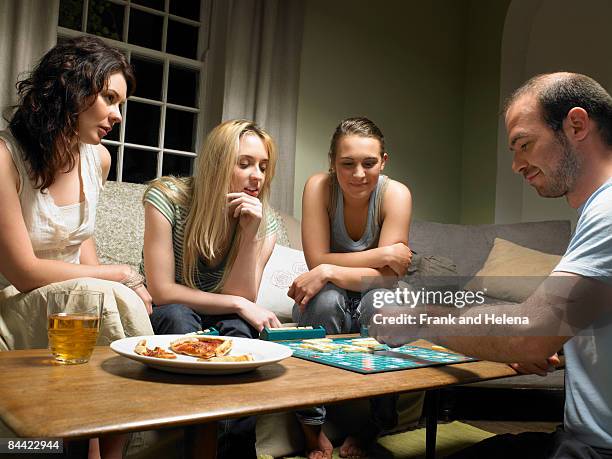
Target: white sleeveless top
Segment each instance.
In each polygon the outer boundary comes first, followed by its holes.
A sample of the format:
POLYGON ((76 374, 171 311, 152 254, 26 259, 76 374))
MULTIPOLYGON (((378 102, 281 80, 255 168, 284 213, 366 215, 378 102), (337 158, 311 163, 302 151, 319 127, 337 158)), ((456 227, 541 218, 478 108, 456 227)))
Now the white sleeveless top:
MULTIPOLYGON (((18 173, 20 182, 18 192, 23 217, 35 255, 39 258, 57 260, 78 264, 80 255, 80 244, 94 234, 96 206, 100 192, 103 188, 101 164, 98 155, 91 144, 80 144, 80 155, 81 177, 85 199, 83 203, 82 218, 77 226, 72 222, 67 222, 61 207, 56 206, 54 201, 48 190, 43 194, 40 189, 35 189, 29 177, 21 148, 9 130, 0 132, 0 137, 5 143, 10 152, 18 173)), ((0 272, 0 289, 11 284, 0 272)))

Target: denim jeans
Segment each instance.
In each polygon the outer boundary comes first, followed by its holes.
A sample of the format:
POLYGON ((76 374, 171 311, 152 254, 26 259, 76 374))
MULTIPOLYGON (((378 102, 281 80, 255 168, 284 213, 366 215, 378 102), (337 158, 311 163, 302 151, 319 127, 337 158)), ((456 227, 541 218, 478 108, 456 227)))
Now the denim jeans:
POLYGON ((249 338, 258 338, 258 333, 251 325, 235 314, 217 315, 207 315, 199 314, 192 309, 182 304, 167 304, 153 307, 153 312, 150 317, 154 332, 157 334, 183 334, 197 331, 212 327, 217 328, 221 336, 229 336, 249 338))

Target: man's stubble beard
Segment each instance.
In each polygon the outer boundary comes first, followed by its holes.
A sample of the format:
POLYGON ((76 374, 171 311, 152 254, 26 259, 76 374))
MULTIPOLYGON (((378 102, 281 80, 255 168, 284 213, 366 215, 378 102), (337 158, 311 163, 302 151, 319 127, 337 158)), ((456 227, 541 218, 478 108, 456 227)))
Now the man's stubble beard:
POLYGON ((544 188, 536 190, 541 197, 554 198, 564 196, 573 189, 581 168, 581 162, 579 154, 569 143, 564 133, 560 132, 555 134, 557 140, 557 144, 561 151, 561 155, 554 170, 550 171, 549 182, 544 188))

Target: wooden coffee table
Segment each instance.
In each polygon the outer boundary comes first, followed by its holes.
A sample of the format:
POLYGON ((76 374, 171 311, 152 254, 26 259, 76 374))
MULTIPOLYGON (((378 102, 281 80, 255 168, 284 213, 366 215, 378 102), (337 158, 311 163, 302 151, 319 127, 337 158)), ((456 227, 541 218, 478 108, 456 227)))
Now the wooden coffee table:
MULTIPOLYGON (((0 352, 0 418, 20 437, 59 437, 69 439, 82 439, 101 435, 173 427, 189 427, 186 445, 187 455, 198 453, 200 457, 214 457, 216 453, 216 420, 290 410, 321 404, 327 404, 388 394, 437 389, 445 386, 468 383, 516 375, 515 371, 505 364, 482 361, 365 375, 294 358, 262 367, 245 374, 220 376, 182 375, 153 370, 140 363, 117 355, 107 347, 96 347, 90 363, 70 366, 56 365, 46 349, 0 352), (194 447, 198 442, 207 446, 205 455, 194 447)), ((435 419, 430 423, 435 441, 435 419)), ((416 343, 427 346, 427 342, 416 343)), ((433 450, 429 444, 430 456, 433 450)), ((431 428, 428 437, 432 437, 431 428)))

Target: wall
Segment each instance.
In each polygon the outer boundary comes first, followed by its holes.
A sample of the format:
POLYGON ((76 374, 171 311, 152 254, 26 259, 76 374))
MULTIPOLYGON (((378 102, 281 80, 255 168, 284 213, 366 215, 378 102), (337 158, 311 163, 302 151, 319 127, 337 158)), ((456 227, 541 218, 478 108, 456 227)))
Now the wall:
POLYGON ((415 218, 457 223, 461 215, 462 146, 465 84, 466 2, 453 0, 416 1, 388 0, 377 2, 362 0, 307 0, 305 18, 299 95, 294 212, 297 217, 301 217, 301 196, 305 180, 315 172, 327 170, 327 154, 330 137, 339 121, 347 116, 366 115, 380 126, 386 137, 390 159, 385 173, 409 185, 413 193, 415 218))
POLYGON ((510 0, 471 0, 468 7, 465 79, 462 162, 461 189, 461 223, 466 224, 493 223, 495 214, 495 201, 497 158, 497 135, 499 106, 501 43, 505 18, 510 0))
MULTIPOLYGON (((608 90, 612 90, 612 63, 607 57, 610 49, 609 32, 609 23, 612 16, 612 3, 607 0, 586 0, 578 4, 570 0, 513 0, 506 21, 502 46, 502 70, 500 102, 525 80, 539 73, 563 70, 585 73, 599 81, 608 90)), ((576 213, 566 203, 564 198, 552 199, 542 198, 517 176, 512 176, 510 169, 511 155, 508 150, 501 118, 498 145, 498 157, 496 215, 496 222, 531 221, 549 219, 575 219, 576 213)))

